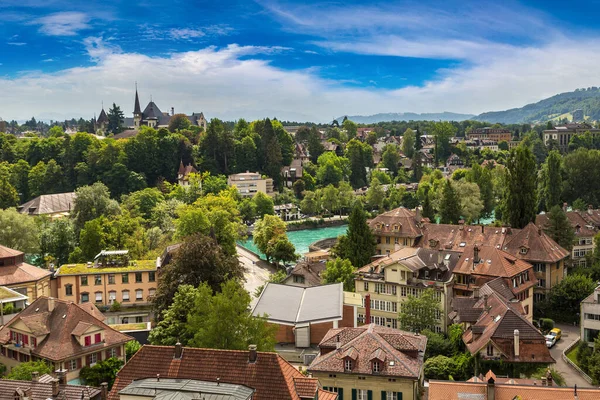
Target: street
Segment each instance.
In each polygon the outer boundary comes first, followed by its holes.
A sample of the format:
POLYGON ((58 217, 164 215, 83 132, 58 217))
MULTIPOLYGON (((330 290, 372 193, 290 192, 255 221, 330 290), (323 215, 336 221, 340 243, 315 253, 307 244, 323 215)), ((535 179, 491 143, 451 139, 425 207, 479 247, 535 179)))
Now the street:
POLYGON ((257 300, 254 296, 255 289, 267 282, 271 273, 275 273, 275 269, 270 264, 263 260, 262 260, 249 251, 238 245, 237 247, 238 257, 240 261, 245 267, 245 271, 244 276, 245 280, 244 287, 249 292, 252 297, 252 302, 251 304, 253 307, 257 300))
POLYGON ((567 386, 571 387, 576 384, 579 387, 590 387, 591 385, 584 379, 581 376, 578 372, 566 363, 562 358, 562 351, 579 338, 580 331, 578 326, 560 324, 556 324, 556 327, 562 329, 562 337, 550 350, 551 355, 556 361, 554 368, 562 374, 565 379, 567 386))

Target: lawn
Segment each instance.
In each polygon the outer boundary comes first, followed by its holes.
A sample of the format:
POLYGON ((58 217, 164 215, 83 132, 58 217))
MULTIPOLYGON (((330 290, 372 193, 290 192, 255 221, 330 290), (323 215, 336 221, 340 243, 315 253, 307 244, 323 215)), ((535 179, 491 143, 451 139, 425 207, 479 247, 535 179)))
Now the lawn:
POLYGON ((577 363, 577 358, 578 346, 575 346, 570 352, 566 354, 570 361, 571 360, 575 365, 579 365, 577 363))

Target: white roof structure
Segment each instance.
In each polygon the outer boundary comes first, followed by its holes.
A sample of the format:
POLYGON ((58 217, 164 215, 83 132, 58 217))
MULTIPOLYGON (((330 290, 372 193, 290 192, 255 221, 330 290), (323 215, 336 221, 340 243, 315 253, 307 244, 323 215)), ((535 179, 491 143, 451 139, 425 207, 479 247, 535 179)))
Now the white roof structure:
POLYGON ((304 288, 281 284, 267 283, 253 310, 253 316, 267 315, 268 322, 286 325, 294 325, 306 323, 318 323, 341 320, 343 316, 344 293, 342 283, 338 283, 304 288))

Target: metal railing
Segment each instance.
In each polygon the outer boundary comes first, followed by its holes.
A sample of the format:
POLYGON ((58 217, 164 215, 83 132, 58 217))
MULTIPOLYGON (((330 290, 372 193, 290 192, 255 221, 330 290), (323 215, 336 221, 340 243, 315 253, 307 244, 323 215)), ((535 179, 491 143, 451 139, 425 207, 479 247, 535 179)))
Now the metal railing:
POLYGON ((593 381, 591 377, 590 377, 574 363, 568 358, 566 354, 578 345, 581 339, 580 336, 579 338, 568 346, 563 351, 561 355, 562 359, 570 366, 574 369, 591 385, 593 384, 593 381))

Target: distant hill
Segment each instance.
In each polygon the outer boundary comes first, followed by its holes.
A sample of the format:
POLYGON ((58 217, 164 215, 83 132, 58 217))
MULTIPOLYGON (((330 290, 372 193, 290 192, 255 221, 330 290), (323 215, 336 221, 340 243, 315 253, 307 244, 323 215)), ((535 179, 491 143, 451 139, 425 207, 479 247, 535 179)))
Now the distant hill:
POLYGON ((473 119, 479 121, 483 121, 493 123, 503 123, 507 124, 516 123, 541 123, 551 120, 557 120, 563 118, 571 119, 571 112, 577 109, 582 109, 586 119, 595 120, 600 120, 600 88, 594 87, 584 89, 577 89, 572 92, 561 93, 533 104, 529 104, 523 107, 511 109, 504 111, 487 112, 479 115, 473 119))
MULTIPOLYGON (((374 115, 366 116, 356 115, 358 116, 348 116, 349 119, 356 123, 367 124, 371 124, 380 122, 397 121, 411 121, 409 120, 418 121, 422 120, 445 121, 460 121, 472 119, 476 116, 472 114, 461 114, 449 112, 435 113, 412 113, 409 112, 405 113, 379 113, 374 115)), ((340 124, 344 117, 336 118, 340 124)))

